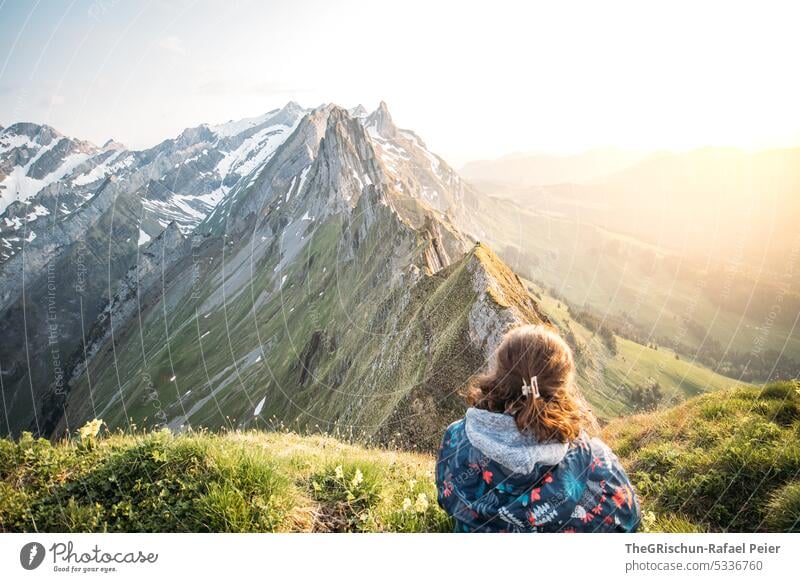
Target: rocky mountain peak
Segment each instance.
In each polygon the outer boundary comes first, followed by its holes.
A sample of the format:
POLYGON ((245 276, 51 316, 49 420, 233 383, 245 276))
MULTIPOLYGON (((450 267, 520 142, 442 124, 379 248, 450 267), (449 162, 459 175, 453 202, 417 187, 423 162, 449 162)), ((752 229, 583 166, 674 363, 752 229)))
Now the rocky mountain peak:
POLYGON ((110 137, 103 145, 101 149, 104 151, 121 151, 127 149, 125 145, 117 141, 110 137))
POLYGON ((297 122, 307 111, 294 101, 290 101, 273 116, 270 116, 268 120, 269 124, 273 125, 280 124, 288 126, 294 126, 297 122))
POLYGON ((362 104, 358 104, 357 106, 350 109, 349 112, 353 117, 360 118, 365 118, 370 114, 362 104))
POLYGON ((180 148, 182 148, 203 142, 212 142, 215 136, 206 124, 192 128, 188 128, 179 134, 175 141, 175 145, 180 148))
POLYGON ((163 244, 168 248, 174 248, 184 243, 186 239, 179 227, 177 222, 173 219, 159 236, 163 240, 163 244))
POLYGON ((60 133, 53 128, 47 125, 28 122, 19 122, 11 125, 3 131, 6 135, 26 136, 40 145, 47 145, 52 141, 64 137, 60 133))
POLYGON ((301 114, 305 112, 305 109, 300 106, 297 102, 291 100, 280 110, 287 113, 297 114, 301 114))
POLYGON ((317 165, 321 171, 317 174, 325 177, 327 186, 321 190, 335 194, 330 200, 337 208, 342 201, 352 208, 365 186, 382 184, 386 181, 376 157, 375 152, 361 122, 350 115, 349 111, 334 105, 329 111, 325 133, 320 144, 317 165))
POLYGON ((396 135, 397 129, 393 122, 391 115, 385 102, 381 101, 377 109, 366 118, 365 127, 372 129, 383 138, 390 139, 396 135))

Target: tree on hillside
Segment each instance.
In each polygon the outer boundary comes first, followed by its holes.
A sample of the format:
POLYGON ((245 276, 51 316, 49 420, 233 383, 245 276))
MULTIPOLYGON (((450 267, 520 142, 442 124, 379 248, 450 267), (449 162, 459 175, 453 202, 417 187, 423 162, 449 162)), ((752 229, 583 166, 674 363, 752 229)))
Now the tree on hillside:
POLYGON ((632 387, 629 391, 629 397, 635 411, 648 411, 657 408, 663 399, 663 392, 659 382, 655 380, 651 380, 647 385, 632 387))

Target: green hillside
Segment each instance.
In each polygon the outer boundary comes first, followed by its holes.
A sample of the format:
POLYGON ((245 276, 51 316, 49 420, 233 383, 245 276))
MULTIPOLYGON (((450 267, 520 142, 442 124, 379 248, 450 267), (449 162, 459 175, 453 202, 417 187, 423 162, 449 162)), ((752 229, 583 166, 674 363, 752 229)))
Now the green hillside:
MULTIPOLYGON (((169 432, 93 435, 100 427, 99 421, 82 429, 83 435, 55 444, 25 434, 18 442, 0 439, 0 531, 350 531, 383 532, 449 531, 452 523, 437 506, 433 478, 434 458, 426 455, 347 444, 326 436, 300 436, 294 433, 249 431, 214 434, 202 432, 174 436, 169 432)), ((800 531, 800 382, 781 382, 763 388, 732 388, 697 397, 666 411, 618 419, 604 429, 603 437, 621 457, 643 501, 644 531, 800 531)))
POLYGON ((575 350, 581 388, 598 416, 608 419, 655 407, 664 407, 677 404, 692 396, 728 387, 749 385, 721 375, 694 361, 688 361, 666 347, 652 345, 648 347, 618 336, 614 338, 615 350, 610 349, 603 337, 587 328, 572 317, 566 305, 548 295, 541 287, 528 283, 529 288, 536 293, 540 308, 567 339, 575 350), (637 406, 635 391, 648 388, 657 383, 662 397, 656 402, 642 402, 637 406))
POLYGON ((618 419, 604 429, 604 438, 622 459, 648 513, 648 527, 655 530, 678 531, 800 531, 800 383, 795 381, 770 384, 763 388, 737 388, 720 391, 694 398, 677 407, 661 412, 618 419))

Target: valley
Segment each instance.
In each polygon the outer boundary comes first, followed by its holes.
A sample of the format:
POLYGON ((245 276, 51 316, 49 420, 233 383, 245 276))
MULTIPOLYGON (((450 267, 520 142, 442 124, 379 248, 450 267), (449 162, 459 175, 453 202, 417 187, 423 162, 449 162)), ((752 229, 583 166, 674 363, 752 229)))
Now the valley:
MULTIPOLYGON (((567 207, 556 193, 542 194, 547 188, 539 188, 522 202, 496 196, 476 214, 479 221, 470 231, 496 249, 500 257, 522 276, 543 286, 550 294, 579 311, 587 311, 617 333, 640 344, 657 344, 677 351, 683 357, 726 376, 751 383, 797 376, 800 371, 800 334, 796 333, 800 314, 800 280, 796 266, 800 253, 800 239, 783 236, 784 247, 775 246, 763 263, 751 264, 742 256, 707 248, 704 257, 677 251, 664 242, 621 231, 618 223, 612 228, 607 224, 608 209, 600 215, 585 205, 567 207), (794 247, 785 247, 785 241, 795 240, 794 247)), ((788 216, 798 214, 787 207, 788 216)))

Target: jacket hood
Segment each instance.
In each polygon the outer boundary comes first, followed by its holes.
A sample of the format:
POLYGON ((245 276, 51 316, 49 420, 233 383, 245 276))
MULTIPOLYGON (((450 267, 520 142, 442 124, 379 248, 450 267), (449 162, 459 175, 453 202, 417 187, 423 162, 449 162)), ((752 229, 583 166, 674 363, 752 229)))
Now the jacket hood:
POLYGON ((568 449, 568 443, 549 442, 539 443, 534 436, 521 433, 517 427, 515 420, 511 415, 474 408, 468 408, 465 418, 465 432, 470 443, 487 457, 513 473, 526 474, 533 472, 536 465, 550 466, 559 464, 566 454, 568 449))
POLYGON ((584 433, 568 444, 537 442, 534 436, 520 434, 512 416, 470 408, 463 419, 455 422, 446 429, 438 454, 436 467, 437 501, 454 520, 455 530, 464 532, 519 531, 539 532, 600 531, 635 531, 639 520, 639 504, 632 487, 616 456, 603 442, 584 433))

